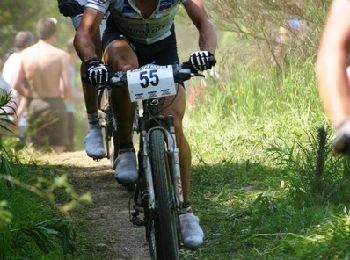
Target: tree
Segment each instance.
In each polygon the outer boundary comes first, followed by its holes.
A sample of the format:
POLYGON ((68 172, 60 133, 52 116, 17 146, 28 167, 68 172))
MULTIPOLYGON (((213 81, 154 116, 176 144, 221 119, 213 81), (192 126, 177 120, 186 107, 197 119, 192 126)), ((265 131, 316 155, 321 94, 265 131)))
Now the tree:
POLYGON ((214 20, 216 25, 222 30, 233 32, 239 36, 264 43, 265 47, 270 53, 272 58, 278 66, 282 66, 277 56, 281 54, 276 54, 276 46, 283 48, 288 48, 298 52, 301 57, 304 52, 306 46, 315 50, 318 45, 318 41, 324 20, 325 15, 329 7, 331 0, 297 0, 295 1, 285 0, 208 0, 207 4, 214 20), (290 24, 293 19, 300 21, 304 28, 308 27, 308 31, 306 35, 305 30, 297 30, 290 24), (287 35, 288 40, 285 39, 283 35, 287 35))
POLYGON ((55 17, 62 26, 58 27, 65 32, 64 35, 59 35, 59 42, 65 42, 67 36, 65 35, 67 32, 71 33, 70 28, 72 26, 68 26, 69 20, 64 18, 63 16, 59 14, 57 6, 57 1, 43 0, 0 0, 0 37, 1 41, 0 50, 0 56, 2 56, 9 51, 13 43, 15 35, 18 31, 29 30, 27 31, 35 32, 35 27, 38 20, 43 17, 55 17))

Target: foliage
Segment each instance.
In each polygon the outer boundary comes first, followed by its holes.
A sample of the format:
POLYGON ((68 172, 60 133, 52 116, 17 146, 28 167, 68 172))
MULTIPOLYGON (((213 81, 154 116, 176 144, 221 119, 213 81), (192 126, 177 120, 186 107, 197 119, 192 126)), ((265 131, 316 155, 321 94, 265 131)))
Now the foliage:
POLYGON ((348 159, 334 154, 332 148, 330 131, 320 127, 317 132, 317 136, 312 132, 308 134, 308 140, 298 141, 291 145, 285 144, 276 144, 269 150, 273 155, 277 164, 281 165, 286 173, 287 182, 286 185, 289 191, 289 195, 294 198, 296 202, 313 203, 319 199, 323 202, 327 201, 337 203, 341 202, 345 203, 350 200, 350 195, 347 189, 349 183, 349 176, 348 159))
POLYGON ((12 133, 12 129, 15 125, 15 124, 11 118, 11 117, 14 118, 16 113, 15 107, 12 105, 14 105, 11 100, 11 92, 1 89, 0 90, 0 135, 5 134, 10 134, 12 133))
MULTIPOLYGON (((57 246, 60 245, 64 255, 73 253, 75 249, 75 234, 72 222, 66 218, 69 212, 85 202, 91 202, 91 195, 88 193, 81 195, 77 194, 72 185, 69 183, 66 175, 57 176, 53 178, 48 176, 33 174, 33 170, 28 172, 28 165, 22 165, 21 152, 16 150, 7 148, 6 143, 0 142, 1 167, 0 184, 0 245, 0 259, 16 254, 13 248, 24 248, 31 243, 36 245, 41 252, 32 251, 33 255, 48 254, 57 251, 57 246), (48 202, 62 213, 60 215, 48 205, 46 211, 49 210, 50 214, 41 212, 45 211, 43 207, 43 200, 48 202), (1 179, 7 183, 7 189, 1 179), (36 198, 32 198, 32 194, 36 194, 36 198), (38 218, 39 214, 44 214, 38 218), (23 216, 25 220, 20 220, 23 216)), ((29 160, 29 163, 36 173, 39 167, 35 165, 34 161, 29 160)))
POLYGON ((10 211, 8 211, 7 206, 8 208, 8 203, 5 201, 0 201, 0 225, 1 225, 12 222, 11 221, 12 215, 10 211))
POLYGON ((72 33, 72 29, 69 24, 69 20, 60 15, 57 9, 57 1, 43 0, 2 0, 0 3, 0 37, 1 41, 0 52, 0 56, 11 51, 15 35, 19 31, 27 30, 35 33, 36 22, 43 17, 55 17, 59 21, 58 25, 62 34, 57 35, 61 44, 67 41, 67 35, 72 33))
POLYGON ((318 37, 323 24, 325 15, 331 2, 330 0, 325 1, 319 0, 315 1, 301 0, 295 1, 281 0, 277 1, 271 0, 263 0, 259 1, 251 0, 246 1, 228 0, 218 0, 214 1, 208 1, 209 10, 216 10, 211 13, 216 25, 223 30, 245 35, 245 36, 260 40, 266 40, 270 39, 271 33, 277 28, 281 27, 290 28, 287 23, 287 19, 296 18, 310 22, 315 29, 314 33, 317 33, 314 38, 308 39, 312 44, 318 37))
POLYGON ((327 125, 327 121, 321 109, 315 81, 313 55, 306 58, 292 58, 287 71, 278 79, 272 70, 268 71, 254 67, 243 69, 239 67, 230 67, 231 76, 229 81, 209 79, 205 94, 189 113, 186 119, 186 133, 192 148, 194 162, 192 204, 200 218, 206 234, 205 245, 196 252, 182 251, 182 256, 188 259, 337 259, 344 259, 348 256, 349 222, 347 211, 349 207, 348 175, 349 171, 348 160, 333 154, 331 147, 332 134, 328 127, 318 127, 327 125))
MULTIPOLYGON (((330 0, 323 1, 321 0, 314 1, 304 0, 297 1, 281 0, 260 0, 262 1, 251 0, 245 1, 233 0, 206 1, 212 17, 216 26, 222 30, 234 33, 238 38, 245 42, 244 46, 241 50, 246 53, 249 48, 250 54, 246 62, 258 58, 260 68, 272 62, 276 65, 278 72, 285 73, 289 57, 291 53, 303 58, 307 58, 310 52, 315 53, 318 43, 325 16, 331 2, 330 0), (295 25, 292 24, 297 21, 295 25)), ((230 43, 231 51, 238 48, 230 43)))
POLYGON ((71 221, 64 219, 52 219, 48 220, 33 224, 33 223, 20 228, 11 230, 11 232, 16 233, 22 233, 31 238, 40 249, 43 253, 47 254, 54 250, 56 241, 54 240, 58 238, 61 242, 64 254, 74 253, 75 249, 75 233, 71 221))

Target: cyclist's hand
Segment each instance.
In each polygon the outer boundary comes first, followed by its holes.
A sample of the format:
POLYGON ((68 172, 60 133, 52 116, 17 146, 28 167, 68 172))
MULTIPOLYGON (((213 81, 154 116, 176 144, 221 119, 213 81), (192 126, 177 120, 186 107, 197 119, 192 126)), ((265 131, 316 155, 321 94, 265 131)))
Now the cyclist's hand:
POLYGON ((333 147, 335 152, 340 154, 349 155, 350 155, 350 121, 346 121, 340 125, 337 129, 336 132, 336 136, 334 140, 333 141, 333 147))
POLYGON ((101 61, 96 58, 94 58, 86 62, 85 67, 86 65, 86 75, 88 79, 90 84, 95 85, 102 85, 107 83, 108 81, 108 71, 106 67, 101 61))
POLYGON ((210 69, 214 66, 215 66, 216 61, 215 60, 215 56, 211 53, 207 51, 196 51, 190 55, 190 61, 193 68, 197 70, 201 71, 205 70, 210 69))

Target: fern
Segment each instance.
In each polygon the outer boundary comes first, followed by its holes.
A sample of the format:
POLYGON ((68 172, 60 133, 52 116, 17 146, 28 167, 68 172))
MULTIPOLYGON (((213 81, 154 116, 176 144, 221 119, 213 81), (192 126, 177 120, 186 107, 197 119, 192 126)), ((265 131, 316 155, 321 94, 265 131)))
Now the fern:
POLYGON ((5 130, 5 133, 12 133, 11 127, 15 126, 15 123, 9 118, 16 115, 16 109, 14 105, 11 101, 11 93, 5 90, 0 90, 0 130, 5 130))
POLYGON ((25 227, 11 230, 11 232, 19 234, 20 233, 24 234, 32 240, 38 247, 43 253, 47 254, 55 248, 56 240, 59 240, 64 254, 72 254, 76 250, 74 240, 75 242, 75 232, 72 225, 72 221, 65 219, 54 219, 50 220, 44 221, 38 223, 29 225, 25 227))

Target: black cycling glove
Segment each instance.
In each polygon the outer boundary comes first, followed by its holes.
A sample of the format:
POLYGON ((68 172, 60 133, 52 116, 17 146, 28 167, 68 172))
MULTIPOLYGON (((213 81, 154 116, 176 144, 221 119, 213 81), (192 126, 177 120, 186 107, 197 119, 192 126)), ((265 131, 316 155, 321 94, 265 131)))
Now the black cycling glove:
POLYGON ((84 6, 80 5, 76 0, 58 0, 58 7, 61 14, 66 17, 74 17, 84 12, 84 6))
POLYGON ((108 71, 106 67, 101 61, 96 58, 93 58, 86 62, 85 61, 86 75, 90 84, 95 85, 103 85, 107 83, 108 81, 108 71))
POLYGON ((216 62, 215 57, 213 54, 207 51, 196 51, 190 55, 190 60, 189 60, 193 68, 197 70, 201 71, 205 70, 210 69, 214 66, 216 62))

